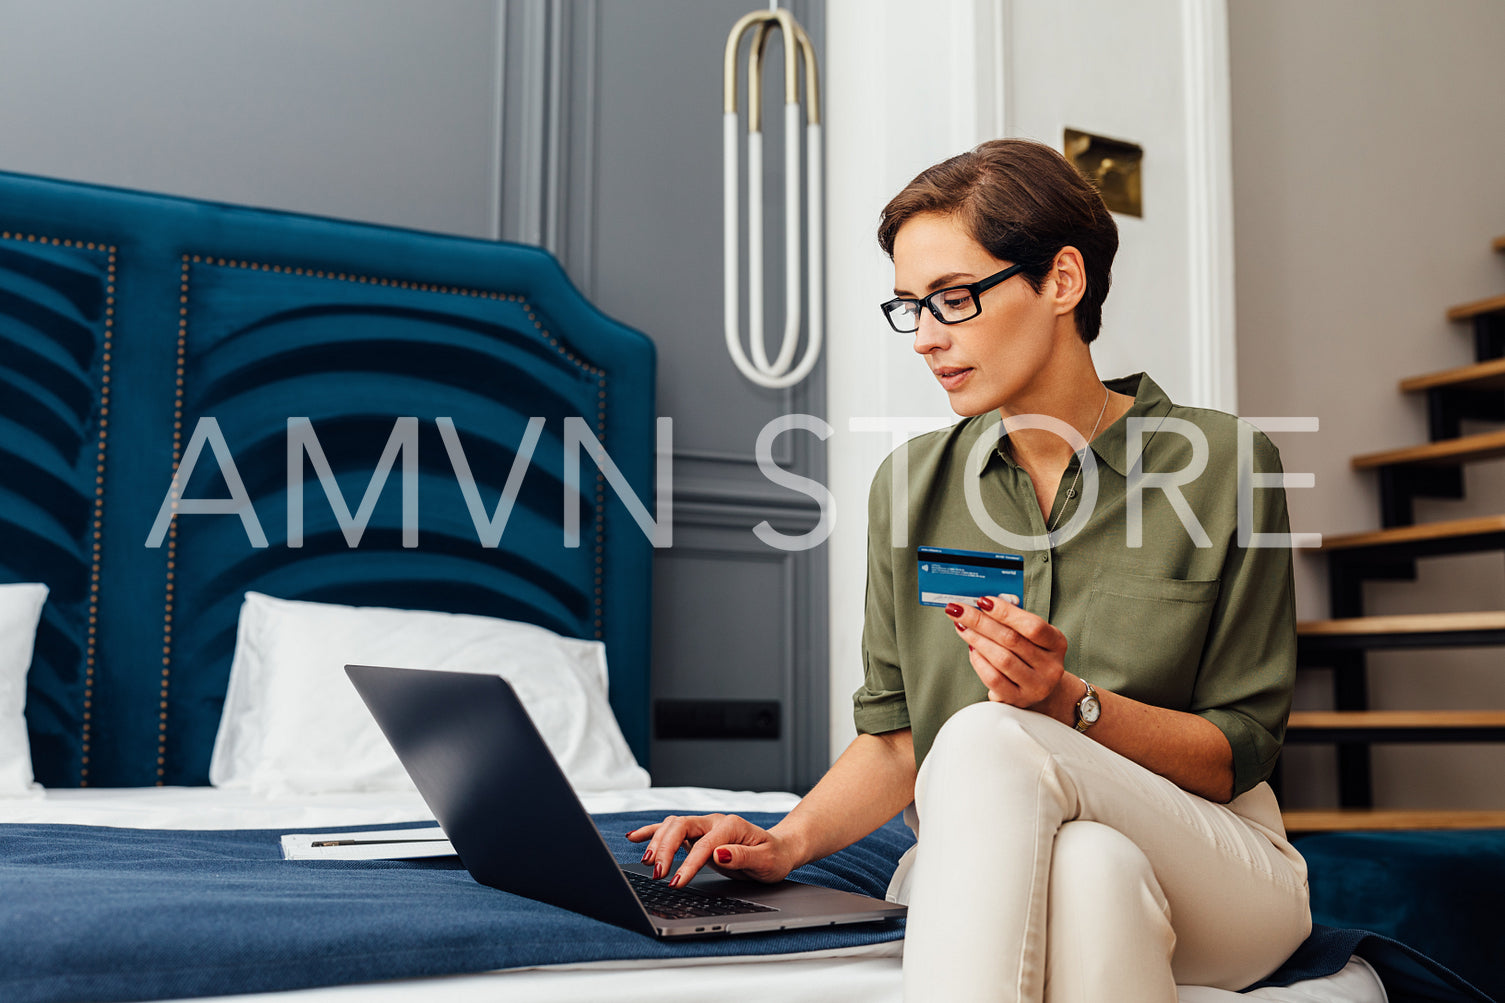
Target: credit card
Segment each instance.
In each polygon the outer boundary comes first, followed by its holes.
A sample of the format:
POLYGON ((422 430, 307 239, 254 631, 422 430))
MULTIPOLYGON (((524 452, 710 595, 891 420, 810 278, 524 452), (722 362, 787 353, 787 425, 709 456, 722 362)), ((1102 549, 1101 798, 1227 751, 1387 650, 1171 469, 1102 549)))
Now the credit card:
POLYGON ((1022 599, 1023 557, 1016 554, 980 552, 921 546, 917 548, 919 600, 922 605, 945 606, 951 603, 974 605, 979 597, 1012 594, 1022 599))

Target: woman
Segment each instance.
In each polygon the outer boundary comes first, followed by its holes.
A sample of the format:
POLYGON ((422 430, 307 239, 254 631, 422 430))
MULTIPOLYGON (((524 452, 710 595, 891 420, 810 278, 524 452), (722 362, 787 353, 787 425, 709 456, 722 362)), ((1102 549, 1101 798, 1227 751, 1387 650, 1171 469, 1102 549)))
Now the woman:
POLYGON ((992 141, 923 172, 884 208, 878 239, 895 264, 895 298, 882 306, 892 327, 909 334, 963 422, 908 443, 879 470, 870 498, 868 594, 864 635, 865 681, 854 697, 858 736, 823 779, 781 823, 766 831, 733 816, 674 817, 631 834, 664 877, 684 840, 691 848, 670 882, 681 885, 707 862, 730 875, 771 881, 861 838, 903 808, 919 839, 896 871, 889 897, 910 904, 903 977, 910 1000, 1175 1001, 1177 983, 1240 989, 1273 971, 1310 932, 1305 863, 1286 840, 1267 780, 1282 740, 1294 679, 1294 602, 1283 492, 1260 487, 1251 474, 1279 471, 1278 453, 1264 437, 1229 415, 1173 405, 1146 375, 1102 383, 1090 357, 1117 243, 1117 230, 1098 193, 1054 150, 1025 140, 992 141), (939 609, 919 604, 915 545, 1022 555, 1022 602, 1005 595, 939 609))

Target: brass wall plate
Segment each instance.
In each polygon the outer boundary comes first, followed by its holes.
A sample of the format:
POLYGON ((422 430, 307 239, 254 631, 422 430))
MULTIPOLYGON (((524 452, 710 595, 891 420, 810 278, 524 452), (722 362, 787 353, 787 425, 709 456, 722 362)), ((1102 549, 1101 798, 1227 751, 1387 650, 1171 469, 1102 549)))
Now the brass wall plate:
POLYGON ((1064 132, 1064 153, 1083 176, 1096 183, 1110 211, 1143 218, 1141 171, 1144 148, 1129 142, 1095 135, 1068 128, 1064 132))

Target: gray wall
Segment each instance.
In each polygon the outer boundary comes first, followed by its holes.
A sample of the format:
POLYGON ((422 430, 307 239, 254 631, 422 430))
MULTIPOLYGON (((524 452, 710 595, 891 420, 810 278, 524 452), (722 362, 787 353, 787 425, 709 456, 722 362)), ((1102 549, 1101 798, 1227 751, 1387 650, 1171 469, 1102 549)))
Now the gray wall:
MULTIPOLYGON (((1351 455, 1426 441, 1423 401, 1397 393, 1400 378, 1472 362, 1470 331, 1443 319, 1445 307, 1505 292, 1505 256, 1490 252, 1490 239, 1505 232, 1500 166, 1505 160, 1505 90, 1499 68, 1505 45, 1505 6, 1493 0, 1458 0, 1422 4, 1397 0, 1230 0, 1240 407, 1245 415, 1318 416, 1320 433, 1277 435, 1287 471, 1315 472, 1316 489, 1289 491, 1294 530, 1339 533, 1379 528, 1374 476, 1349 470, 1351 455)), ((1382 807, 1505 808, 1505 745, 1381 747, 1374 756, 1376 804, 1382 807)), ((1501 649, 1371 654, 1370 692, 1375 709, 1505 709, 1501 649)), ((1493 553, 1423 561, 1418 581, 1367 584, 1366 611, 1392 613, 1505 608, 1505 561, 1493 553)), ((1418 503, 1419 522, 1505 512, 1505 468, 1495 462, 1466 471, 1466 501, 1418 503)), ((1337 803, 1330 753, 1300 747, 1287 749, 1288 807, 1337 803)), ((1319 557, 1298 556, 1298 600, 1302 618, 1327 617, 1325 569, 1319 557)), ((1315 673, 1300 684, 1298 708, 1326 707, 1325 673, 1315 673)))
MULTIPOLYGON (((655 692, 660 697, 783 700, 783 741, 656 741, 653 751, 655 779, 708 786, 805 788, 826 768, 827 663, 825 549, 790 554, 769 548, 750 532, 764 518, 785 534, 812 528, 818 515, 809 497, 775 487, 753 462, 757 434, 768 421, 787 413, 824 414, 825 365, 792 391, 767 391, 742 380, 727 356, 722 334, 721 111, 722 52, 728 30, 739 16, 759 6, 742 0, 610 0, 600 3, 596 128, 593 299, 607 311, 652 334, 660 347, 660 413, 675 417, 675 547, 660 552, 655 569, 655 692)), ((764 239, 769 250, 764 313, 770 325, 782 326, 782 128, 765 136, 765 201, 771 220, 764 239)), ((811 434, 794 432, 782 437, 774 454, 780 465, 824 482, 824 454, 811 434)), ((787 3, 821 53, 824 48, 823 2, 787 3)), ((765 104, 781 127, 781 58, 770 46, 765 104)))
POLYGON ((405 1, 401 0, 259 0, 255 4, 224 0, 60 0, 0 0, 0 167, 9 170, 477 236, 491 236, 494 216, 493 127, 496 4, 490 0, 405 1))
MULTIPOLYGON (((824 367, 793 392, 764 391, 743 381, 727 359, 721 334, 720 95, 722 48, 731 23, 753 6, 743 0, 227 0, 0 0, 0 169, 467 235, 538 243, 555 251, 578 286, 604 310, 649 334, 659 346, 659 413, 675 418, 675 546, 655 562, 655 697, 779 700, 784 714, 781 740, 654 742, 654 781, 754 788, 804 788, 827 765, 825 550, 789 554, 761 544, 750 529, 765 518, 788 534, 815 524, 815 503, 765 480, 752 458, 757 433, 776 414, 824 411, 824 367)), ((770 209, 767 317, 782 319, 781 133, 769 133, 765 198, 770 209)), ((775 455, 786 469, 823 481, 824 454, 809 434, 791 433, 775 455)), ((789 3, 823 53, 823 1, 789 3)), ((768 87, 769 108, 781 107, 781 88, 768 87)))

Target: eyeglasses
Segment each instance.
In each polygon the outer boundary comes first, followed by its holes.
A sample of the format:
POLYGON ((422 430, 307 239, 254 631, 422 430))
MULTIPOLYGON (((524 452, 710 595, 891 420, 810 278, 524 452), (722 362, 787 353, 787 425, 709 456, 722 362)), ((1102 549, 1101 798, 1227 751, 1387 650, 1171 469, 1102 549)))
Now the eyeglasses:
POLYGON ((918 330, 921 304, 923 304, 940 323, 951 325, 971 319, 981 314, 980 298, 982 293, 1023 270, 1024 264, 1017 263, 978 282, 949 287, 935 291, 922 299, 899 297, 880 304, 883 314, 895 331, 901 333, 912 333, 918 330))

